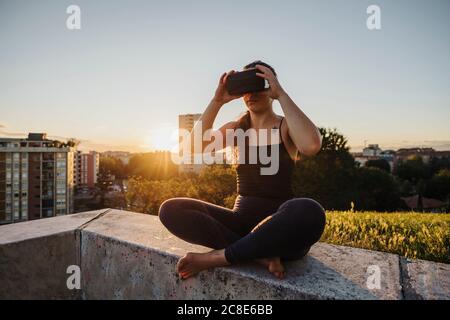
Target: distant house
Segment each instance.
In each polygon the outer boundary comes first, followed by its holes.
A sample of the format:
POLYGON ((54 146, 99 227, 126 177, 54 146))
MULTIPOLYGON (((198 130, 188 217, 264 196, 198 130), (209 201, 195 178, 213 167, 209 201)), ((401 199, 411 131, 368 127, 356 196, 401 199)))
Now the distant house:
POLYGON ((378 144, 369 144, 367 148, 366 146, 363 150, 362 155, 366 157, 372 156, 379 157, 382 151, 378 144))
POLYGON ((360 163, 360 166, 364 166, 368 160, 377 160, 382 159, 386 160, 389 164, 391 173, 394 167, 394 162, 395 150, 384 150, 384 151, 380 148, 378 144, 369 144, 368 147, 365 147, 362 152, 353 153, 353 156, 356 162, 360 163))
POLYGON ((395 162, 400 162, 405 160, 411 156, 420 156, 422 159, 424 163, 428 163, 433 156, 435 156, 436 152, 433 148, 402 148, 398 150, 397 151, 395 157, 395 162))
POLYGON ((435 212, 440 212, 445 211, 447 205, 445 202, 435 199, 423 197, 418 195, 414 195, 414 196, 407 197, 403 197, 401 198, 405 203, 409 209, 417 211, 418 210, 422 211, 435 212))

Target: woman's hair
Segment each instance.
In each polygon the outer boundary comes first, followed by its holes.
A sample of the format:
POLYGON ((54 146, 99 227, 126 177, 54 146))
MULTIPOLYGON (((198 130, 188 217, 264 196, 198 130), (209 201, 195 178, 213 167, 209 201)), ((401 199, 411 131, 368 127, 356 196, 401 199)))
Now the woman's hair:
POLYGON ((260 65, 264 66, 268 68, 273 72, 276 77, 277 75, 274 68, 268 64, 260 60, 256 60, 246 65, 244 68, 245 69, 255 68, 257 66, 255 65, 260 65))
MULTIPOLYGON (((249 111, 247 111, 235 121, 237 121, 237 124, 235 128, 236 129, 240 128, 244 130, 244 131, 248 130, 251 126, 251 122, 250 115, 249 111)), ((277 76, 276 72, 274 68, 268 64, 260 60, 256 60, 244 66, 244 69, 256 68, 256 65, 260 65, 264 66, 268 68, 273 72, 275 76, 277 76)))

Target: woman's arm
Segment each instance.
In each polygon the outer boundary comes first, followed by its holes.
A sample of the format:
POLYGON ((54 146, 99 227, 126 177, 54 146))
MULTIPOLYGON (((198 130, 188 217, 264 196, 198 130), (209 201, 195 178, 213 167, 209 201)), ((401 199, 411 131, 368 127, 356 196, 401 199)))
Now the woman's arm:
POLYGON ((296 147, 302 154, 309 155, 313 155, 320 151, 322 138, 319 131, 312 121, 306 116, 283 89, 279 83, 278 80, 271 70, 265 66, 257 65, 256 68, 262 72, 256 74, 268 80, 270 87, 270 96, 274 99, 278 99, 285 115, 289 136, 296 147))
POLYGON ((321 136, 319 131, 312 121, 306 116, 288 95, 289 94, 285 93, 280 95, 278 99, 285 115, 290 137, 297 148, 301 153, 310 156, 319 152, 321 148, 321 136))
MULTIPOLYGON (((212 129, 213 125, 218 113, 223 105, 235 99, 242 97, 242 95, 230 95, 227 91, 225 87, 226 80, 229 75, 236 71, 232 70, 227 73, 223 73, 220 78, 219 83, 213 98, 210 102, 207 107, 198 121, 195 125, 191 133, 191 141, 194 141, 194 133, 201 134, 202 138, 204 133, 208 130, 212 129)), ((225 129, 232 128, 235 122, 234 121, 226 124, 218 130, 223 134, 223 144, 225 147, 225 129)), ((202 140, 202 151, 210 142, 202 140)))

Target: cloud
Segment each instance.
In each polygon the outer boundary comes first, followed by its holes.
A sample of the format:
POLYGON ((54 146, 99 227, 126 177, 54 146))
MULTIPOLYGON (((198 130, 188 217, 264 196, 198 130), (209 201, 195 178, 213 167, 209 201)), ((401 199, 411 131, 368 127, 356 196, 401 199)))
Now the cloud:
MULTIPOLYGON (((66 141, 72 138, 77 139, 80 143, 77 149, 83 151, 96 151, 100 152, 111 151, 118 151, 141 152, 145 152, 149 150, 145 149, 138 146, 132 145, 120 145, 103 143, 99 143, 94 141, 83 139, 78 139, 75 137, 71 137, 55 135, 47 135, 47 138, 62 141, 66 141)), ((25 138, 28 136, 28 132, 13 132, 2 130, 6 127, 0 123, 0 137, 15 138, 25 138)))
POLYGON ((28 136, 28 133, 18 132, 10 132, 2 130, 1 128, 4 128, 4 126, 0 125, 0 135, 3 136, 14 138, 24 138, 28 136))
POLYGON ((77 149, 83 151, 95 151, 99 152, 112 151, 118 151, 139 152, 143 152, 148 151, 148 150, 138 147, 140 146, 130 145, 120 145, 103 143, 99 143, 94 141, 86 140, 80 140, 80 143, 77 149))

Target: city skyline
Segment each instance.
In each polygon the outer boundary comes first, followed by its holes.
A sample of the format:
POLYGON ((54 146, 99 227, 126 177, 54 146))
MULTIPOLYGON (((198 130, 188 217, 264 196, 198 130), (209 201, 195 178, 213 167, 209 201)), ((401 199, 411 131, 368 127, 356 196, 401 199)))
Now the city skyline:
MULTIPOLYGON (((178 114, 202 113, 214 93, 220 74, 231 69, 239 69, 252 60, 261 59, 274 66, 285 89, 317 126, 335 128, 347 137, 353 152, 361 150, 365 142, 379 144, 382 149, 395 149, 405 147, 432 147, 438 150, 450 150, 450 128, 447 123, 450 116, 450 43, 444 40, 450 25, 446 13, 450 7, 447 1, 435 1, 432 6, 416 1, 349 1, 339 4, 329 1, 286 2, 274 8, 270 2, 244 3, 231 2, 214 4, 201 1, 188 3, 154 3, 135 1, 129 3, 76 1, 81 9, 82 30, 68 30, 65 23, 69 1, 32 3, 0 1, 0 69, 0 137, 26 137, 28 132, 47 132, 50 138, 59 139, 77 138, 81 141, 80 150, 145 152, 157 149, 167 149, 177 141, 178 114), (366 28, 366 9, 372 3, 381 7, 382 30, 371 31, 366 28)), ((216 121, 216 127, 236 117, 246 109, 243 101, 234 101, 221 110, 216 121)), ((275 101, 275 112, 282 113, 279 104, 275 101)))

